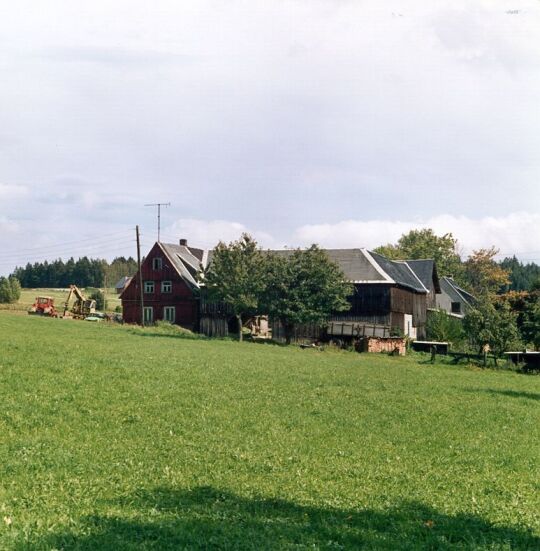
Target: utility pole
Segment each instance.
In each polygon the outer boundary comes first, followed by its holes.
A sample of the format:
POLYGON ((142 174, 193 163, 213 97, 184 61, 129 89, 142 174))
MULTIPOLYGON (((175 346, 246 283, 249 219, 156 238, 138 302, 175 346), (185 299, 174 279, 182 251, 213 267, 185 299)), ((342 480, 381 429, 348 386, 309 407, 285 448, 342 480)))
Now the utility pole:
POLYGON ((143 285, 141 264, 140 245, 139 227, 137 224, 136 229, 137 256, 138 269, 139 279, 140 297, 141 307, 141 324, 144 328, 145 323, 144 316, 144 292, 143 285))
POLYGON ((160 218, 161 208, 162 206, 167 207, 171 205, 171 203, 155 203, 153 204, 145 204, 146 207, 153 206, 157 206, 158 218, 158 237, 157 241, 160 242, 160 218))

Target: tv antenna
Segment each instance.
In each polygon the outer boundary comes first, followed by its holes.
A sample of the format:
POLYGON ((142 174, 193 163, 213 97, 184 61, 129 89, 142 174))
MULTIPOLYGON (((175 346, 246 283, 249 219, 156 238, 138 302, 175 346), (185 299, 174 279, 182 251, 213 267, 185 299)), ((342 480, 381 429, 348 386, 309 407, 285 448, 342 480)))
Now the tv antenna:
POLYGON ((157 241, 160 242, 160 226, 161 208, 162 206, 167 207, 171 205, 171 203, 155 203, 151 204, 146 204, 143 206, 150 207, 157 207, 157 211, 158 229, 158 237, 157 241))

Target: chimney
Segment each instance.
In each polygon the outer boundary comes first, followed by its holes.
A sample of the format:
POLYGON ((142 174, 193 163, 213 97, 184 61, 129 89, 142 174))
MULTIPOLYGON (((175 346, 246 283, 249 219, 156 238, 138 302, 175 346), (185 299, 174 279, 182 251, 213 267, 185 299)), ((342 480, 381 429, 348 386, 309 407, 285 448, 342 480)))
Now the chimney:
POLYGON ((187 246, 187 243, 188 245, 187 239, 185 239, 183 238, 179 240, 180 247, 181 246, 187 246))

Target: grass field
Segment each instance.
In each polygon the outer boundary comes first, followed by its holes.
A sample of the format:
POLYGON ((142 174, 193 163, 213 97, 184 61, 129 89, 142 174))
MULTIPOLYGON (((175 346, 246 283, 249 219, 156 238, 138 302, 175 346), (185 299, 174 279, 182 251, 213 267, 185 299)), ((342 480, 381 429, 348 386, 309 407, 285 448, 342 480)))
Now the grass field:
MULTIPOLYGON (((54 303, 57 310, 62 309, 68 295, 69 289, 47 289, 42 288, 38 289, 22 289, 20 298, 18 302, 14 304, 0 304, 0 310, 7 310, 15 312, 27 312, 30 307, 34 304, 36 297, 41 296, 49 296, 54 298, 54 303)), ((106 289, 107 311, 114 311, 115 307, 122 304, 114 289, 106 289)))
POLYGON ((0 549, 385 549, 464 549, 485 550, 540 549, 540 376, 427 363, 420 355, 405 358, 182 338, 172 331, 19 316, 0 312, 0 549))

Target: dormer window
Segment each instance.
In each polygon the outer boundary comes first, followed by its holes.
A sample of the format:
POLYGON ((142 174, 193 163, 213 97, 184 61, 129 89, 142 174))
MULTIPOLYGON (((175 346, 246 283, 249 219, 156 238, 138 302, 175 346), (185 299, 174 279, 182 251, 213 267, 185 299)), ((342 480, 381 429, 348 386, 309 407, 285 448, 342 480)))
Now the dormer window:
POLYGON ((156 257, 154 258, 153 259, 153 270, 161 270, 162 268, 162 258, 160 257, 156 257))

